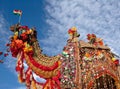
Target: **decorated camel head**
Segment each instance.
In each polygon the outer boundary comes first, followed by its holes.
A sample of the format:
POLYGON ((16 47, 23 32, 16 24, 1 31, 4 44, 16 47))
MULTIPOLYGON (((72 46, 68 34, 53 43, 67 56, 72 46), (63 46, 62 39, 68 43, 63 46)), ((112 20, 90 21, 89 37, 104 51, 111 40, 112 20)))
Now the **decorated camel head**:
POLYGON ((22 26, 19 24, 17 24, 10 27, 10 30, 14 33, 10 40, 10 45, 9 47, 12 54, 12 56, 17 58, 16 70, 18 73, 18 78, 20 82, 25 83, 28 89, 100 89, 120 89, 120 75, 118 70, 119 62, 119 61, 110 50, 110 48, 104 45, 104 44, 101 38, 97 38, 95 34, 88 34, 87 36, 88 42, 85 42, 78 39, 80 35, 77 31, 76 27, 73 27, 68 30, 69 38, 66 45, 63 49, 63 52, 59 55, 51 57, 42 54, 41 49, 37 40, 37 32, 34 28, 30 28, 27 26, 22 26), (44 83, 37 82, 37 80, 33 77, 33 73, 46 80, 46 82, 44 83), (28 69, 26 71, 24 68, 24 61, 28 65, 28 69))

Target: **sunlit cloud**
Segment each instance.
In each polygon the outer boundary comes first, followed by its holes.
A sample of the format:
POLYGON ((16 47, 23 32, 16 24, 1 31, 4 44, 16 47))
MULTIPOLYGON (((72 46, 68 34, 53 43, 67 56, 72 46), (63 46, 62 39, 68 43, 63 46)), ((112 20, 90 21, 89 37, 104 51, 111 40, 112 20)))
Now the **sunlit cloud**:
POLYGON ((120 55, 120 40, 119 42, 120 36, 120 14, 120 9, 119 11, 120 5, 120 1, 118 0, 78 0, 54 0, 51 2, 50 0, 46 0, 46 3, 48 3, 46 6, 46 11, 48 15, 48 17, 46 20, 46 21, 49 25, 50 28, 49 29, 48 33, 46 33, 48 37, 42 40, 41 40, 44 44, 45 45, 43 48, 44 52, 52 55, 60 53, 63 47, 66 43, 66 41, 68 38, 67 30, 73 26, 76 26, 78 29, 78 31, 81 35, 80 39, 85 40, 88 33, 94 33, 99 37, 103 38, 104 42, 116 53, 120 55))

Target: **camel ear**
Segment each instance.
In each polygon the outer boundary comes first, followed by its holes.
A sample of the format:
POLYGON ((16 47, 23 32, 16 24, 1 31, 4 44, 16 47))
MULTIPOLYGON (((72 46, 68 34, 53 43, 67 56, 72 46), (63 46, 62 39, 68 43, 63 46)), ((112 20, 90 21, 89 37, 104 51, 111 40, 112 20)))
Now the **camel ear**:
POLYGON ((10 27, 10 30, 13 32, 16 26, 14 25, 10 27))
POLYGON ((15 32, 13 31, 21 25, 19 23, 11 26, 10 25, 10 30, 13 32, 15 32))

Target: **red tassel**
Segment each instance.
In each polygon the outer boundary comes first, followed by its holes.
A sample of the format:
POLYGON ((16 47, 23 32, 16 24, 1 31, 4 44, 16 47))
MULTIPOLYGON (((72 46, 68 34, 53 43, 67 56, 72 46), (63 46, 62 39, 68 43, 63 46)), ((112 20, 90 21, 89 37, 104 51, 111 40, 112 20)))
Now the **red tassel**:
POLYGON ((59 80, 60 76, 60 72, 58 72, 57 76, 54 77, 50 79, 47 79, 46 83, 44 84, 43 89, 45 88, 46 89, 46 88, 49 89, 61 89, 60 86, 60 81, 59 80))
POLYGON ((55 87, 54 80, 51 80, 50 78, 50 85, 51 89, 55 89, 55 87))
POLYGON ((7 42, 6 46, 10 46, 9 42, 8 44, 7 42))
POLYGON ((19 75, 20 82, 24 82, 25 80, 24 72, 23 59, 23 53, 22 52, 18 54, 18 59, 16 67, 16 71, 20 74, 19 75))
POLYGON ((4 54, 2 53, 4 52, 0 52, 0 55, 4 54))
POLYGON ((43 89, 45 88, 49 81, 49 80, 48 78, 43 86, 43 89))
POLYGON ((115 60, 114 63, 115 65, 119 65, 119 60, 115 60))
POLYGON ((3 60, 0 60, 0 63, 3 63, 3 60))
POLYGON ((4 57, 6 57, 10 54, 6 53, 5 52, 4 57))
POLYGON ((26 84, 29 88, 30 87, 32 80, 32 70, 29 68, 28 68, 25 74, 26 76, 26 84))
POLYGON ((58 76, 56 76, 51 79, 55 82, 54 83, 55 88, 60 89, 62 89, 60 87, 60 83, 59 79, 61 74, 60 75, 60 70, 57 75, 58 76))

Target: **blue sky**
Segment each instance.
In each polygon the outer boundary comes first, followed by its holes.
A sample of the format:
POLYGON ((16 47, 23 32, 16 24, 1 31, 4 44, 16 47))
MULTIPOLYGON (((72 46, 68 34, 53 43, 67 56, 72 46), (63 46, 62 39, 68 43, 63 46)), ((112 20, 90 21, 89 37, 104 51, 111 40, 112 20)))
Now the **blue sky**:
MULTIPOLYGON (((63 46, 67 45, 66 44, 66 41, 68 38, 67 30, 73 26, 75 26, 78 28, 78 32, 81 34, 80 39, 85 40, 86 40, 86 35, 89 33, 94 33, 99 37, 103 38, 104 43, 108 45, 114 53, 120 55, 120 26, 120 0, 10 0, 0 0, 0 38, 1 36, 0 43, 0 50, 4 51, 5 45, 8 40, 9 36, 12 34, 9 30, 9 28, 12 24, 16 24, 18 20, 18 16, 14 15, 13 15, 12 11, 15 9, 19 9, 23 11, 21 22, 22 25, 27 25, 30 27, 36 27, 36 28, 38 32, 38 38, 40 45, 43 50, 43 52, 49 55, 55 55, 61 53, 63 46)), ((5 58, 5 62, 4 64, 0 64, 0 89, 25 89, 24 84, 19 84, 17 79, 17 75, 15 71, 15 67, 16 59, 11 57, 12 56, 7 56, 9 57, 5 58)))

